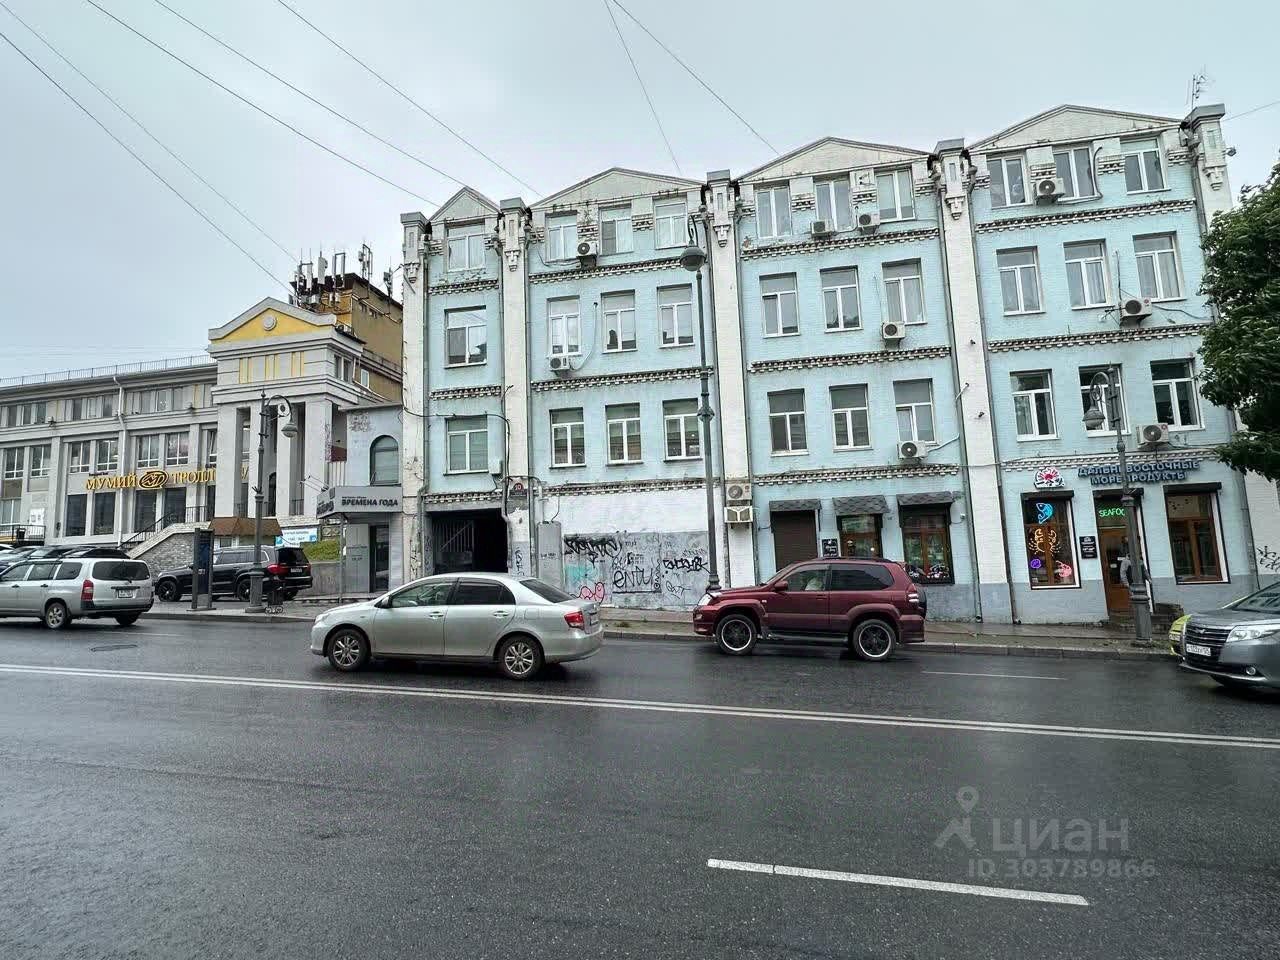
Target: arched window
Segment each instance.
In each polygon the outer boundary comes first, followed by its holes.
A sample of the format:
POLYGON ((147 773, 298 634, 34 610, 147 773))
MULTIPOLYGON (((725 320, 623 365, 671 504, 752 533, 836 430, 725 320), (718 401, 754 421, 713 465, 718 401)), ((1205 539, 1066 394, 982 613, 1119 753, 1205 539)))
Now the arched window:
POLYGON ((374 441, 370 448, 370 485, 392 485, 400 483, 398 443, 392 436, 381 436, 374 441))

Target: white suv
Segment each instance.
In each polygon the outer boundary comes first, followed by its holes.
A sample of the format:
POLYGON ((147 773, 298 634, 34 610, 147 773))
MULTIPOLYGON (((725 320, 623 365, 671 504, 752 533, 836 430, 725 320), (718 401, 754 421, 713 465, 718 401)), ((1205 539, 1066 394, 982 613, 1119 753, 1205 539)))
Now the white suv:
POLYGON ((61 629, 75 618, 114 618, 120 626, 130 626, 153 605, 151 574, 146 564, 138 560, 116 558, 66 557, 20 561, 0 574, 0 616, 29 617, 40 619, 50 629, 61 629))

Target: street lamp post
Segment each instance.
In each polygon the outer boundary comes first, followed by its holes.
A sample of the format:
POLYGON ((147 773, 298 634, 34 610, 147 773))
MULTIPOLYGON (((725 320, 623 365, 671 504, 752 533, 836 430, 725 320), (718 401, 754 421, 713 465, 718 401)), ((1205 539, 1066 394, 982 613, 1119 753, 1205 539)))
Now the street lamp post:
POLYGON ((710 403, 709 370, 707 363, 706 336, 704 313, 702 269, 708 255, 697 245, 695 216, 690 214, 689 221, 690 244, 680 255, 681 266, 696 275, 700 360, 700 381, 701 397, 698 415, 702 428, 702 455, 704 463, 708 545, 708 592, 719 590, 721 586, 718 569, 718 557, 715 510, 711 431, 711 421, 714 415, 710 403))
POLYGON ((1126 522, 1130 566, 1129 587, 1134 619, 1135 645, 1150 646, 1152 642, 1152 627, 1145 567, 1140 543, 1134 492, 1130 484, 1119 404, 1119 385, 1113 379, 1114 370, 1096 372, 1090 383, 1090 406, 1083 418, 1086 429, 1095 430, 1105 424, 1115 431, 1117 439, 1116 446, 1121 478, 1121 500, 1126 522))
POLYGON ((262 588, 264 572, 261 561, 262 526, 265 479, 265 445, 268 416, 272 404, 281 404, 288 410, 288 419, 280 431, 284 437, 292 439, 297 436, 297 428, 293 421, 293 409, 288 399, 279 395, 268 397, 263 393, 259 413, 260 427, 258 437, 257 485, 255 491, 255 511, 253 545, 253 565, 250 570, 250 602, 245 612, 262 612, 264 608, 262 597, 262 588))

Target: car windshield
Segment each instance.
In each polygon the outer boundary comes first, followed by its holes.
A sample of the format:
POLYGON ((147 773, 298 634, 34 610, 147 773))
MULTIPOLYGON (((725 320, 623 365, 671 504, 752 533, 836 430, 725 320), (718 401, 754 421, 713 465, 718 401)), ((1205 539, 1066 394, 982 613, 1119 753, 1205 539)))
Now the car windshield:
POLYGON ((1244 612, 1263 613, 1273 613, 1280 617, 1280 583, 1270 585, 1253 594, 1228 604, 1226 609, 1232 609, 1244 612))
POLYGON ((531 578, 522 580, 521 585, 543 599, 553 603, 559 603, 573 600, 572 596, 559 588, 536 579, 531 578))

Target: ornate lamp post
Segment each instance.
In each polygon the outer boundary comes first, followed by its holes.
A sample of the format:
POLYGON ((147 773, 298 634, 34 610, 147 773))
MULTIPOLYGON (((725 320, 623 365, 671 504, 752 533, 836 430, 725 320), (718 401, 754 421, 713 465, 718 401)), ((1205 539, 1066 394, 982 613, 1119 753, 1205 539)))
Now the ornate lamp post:
POLYGON ((288 399, 279 395, 268 397, 263 393, 259 413, 260 422, 255 500, 255 515, 253 545, 253 565, 250 571, 250 602, 245 612, 262 612, 264 608, 262 597, 262 588, 264 572, 261 561, 262 524, 265 480, 265 444, 268 418, 272 405, 283 405, 289 417, 280 429, 281 435, 291 439, 299 434, 293 419, 293 409, 288 399))

